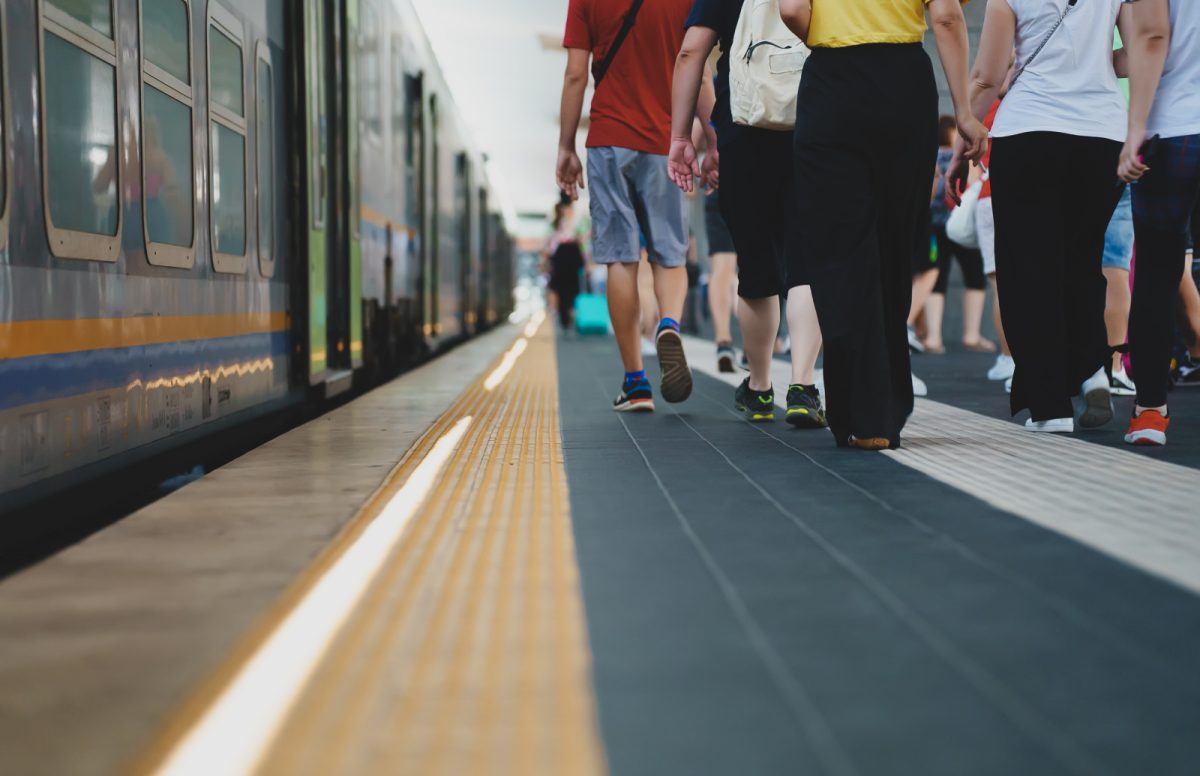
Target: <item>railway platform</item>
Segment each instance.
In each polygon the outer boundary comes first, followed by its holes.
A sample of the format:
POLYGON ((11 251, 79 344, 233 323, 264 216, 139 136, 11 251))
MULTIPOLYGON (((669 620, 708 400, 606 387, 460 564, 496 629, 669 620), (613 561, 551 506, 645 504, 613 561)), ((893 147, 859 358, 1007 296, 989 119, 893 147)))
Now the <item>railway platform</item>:
POLYGON ((688 339, 697 388, 688 402, 638 416, 613 414, 615 345, 610 338, 561 338, 542 316, 501 328, 274 440, 39 564, 0 581, 0 772, 18 774, 899 774, 1195 774, 1200 750, 1200 393, 1173 396, 1172 446, 1148 453, 1122 446, 1119 428, 1061 439, 1029 435, 1008 417, 1004 393, 981 379, 987 357, 963 353, 918 361, 933 398, 920 401, 900 450, 878 454, 836 449, 828 433, 745 423, 732 408, 733 376, 718 375, 711 344, 688 339))

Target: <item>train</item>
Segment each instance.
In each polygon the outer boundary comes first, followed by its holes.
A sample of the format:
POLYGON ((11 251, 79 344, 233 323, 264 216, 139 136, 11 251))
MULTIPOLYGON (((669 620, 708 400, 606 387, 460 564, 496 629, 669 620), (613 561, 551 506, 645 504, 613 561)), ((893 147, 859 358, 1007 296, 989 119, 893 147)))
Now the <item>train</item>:
POLYGON ((209 440, 284 408, 334 401, 339 394, 369 386, 507 319, 513 308, 513 244, 486 169, 486 157, 472 141, 416 10, 408 0, 3 0, 0 17, 0 514, 85 482, 93 483, 182 445, 209 440))

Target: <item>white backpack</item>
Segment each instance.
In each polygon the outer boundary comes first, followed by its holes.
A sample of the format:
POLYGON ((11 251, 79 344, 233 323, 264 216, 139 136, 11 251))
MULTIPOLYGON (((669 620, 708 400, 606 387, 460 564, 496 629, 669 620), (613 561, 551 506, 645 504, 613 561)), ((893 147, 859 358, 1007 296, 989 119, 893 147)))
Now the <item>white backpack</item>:
POLYGON ((729 83, 732 118, 738 124, 774 130, 791 130, 795 123, 797 96, 802 70, 810 51, 785 25, 780 15, 779 0, 744 0, 731 46, 729 83))

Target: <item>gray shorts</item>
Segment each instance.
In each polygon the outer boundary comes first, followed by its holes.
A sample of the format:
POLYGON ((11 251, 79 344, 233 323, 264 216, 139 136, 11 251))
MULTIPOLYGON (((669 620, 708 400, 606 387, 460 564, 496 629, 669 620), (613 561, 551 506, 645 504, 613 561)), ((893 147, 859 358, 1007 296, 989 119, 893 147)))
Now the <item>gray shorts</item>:
POLYGON ((669 268, 685 266, 688 248, 688 211, 686 195, 671 181, 667 173, 667 157, 614 147, 588 148, 587 158, 592 226, 592 253, 594 261, 601 264, 634 263, 640 260, 642 235, 651 262, 669 268))

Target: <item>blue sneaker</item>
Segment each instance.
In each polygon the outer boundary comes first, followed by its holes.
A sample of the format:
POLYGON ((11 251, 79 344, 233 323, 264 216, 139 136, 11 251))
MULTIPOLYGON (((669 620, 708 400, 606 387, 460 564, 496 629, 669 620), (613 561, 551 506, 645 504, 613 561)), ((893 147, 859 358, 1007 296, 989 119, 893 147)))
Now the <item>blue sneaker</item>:
POLYGON ((619 412, 653 412, 655 408, 652 391, 649 381, 645 378, 624 384, 621 392, 614 402, 613 410, 619 412))

